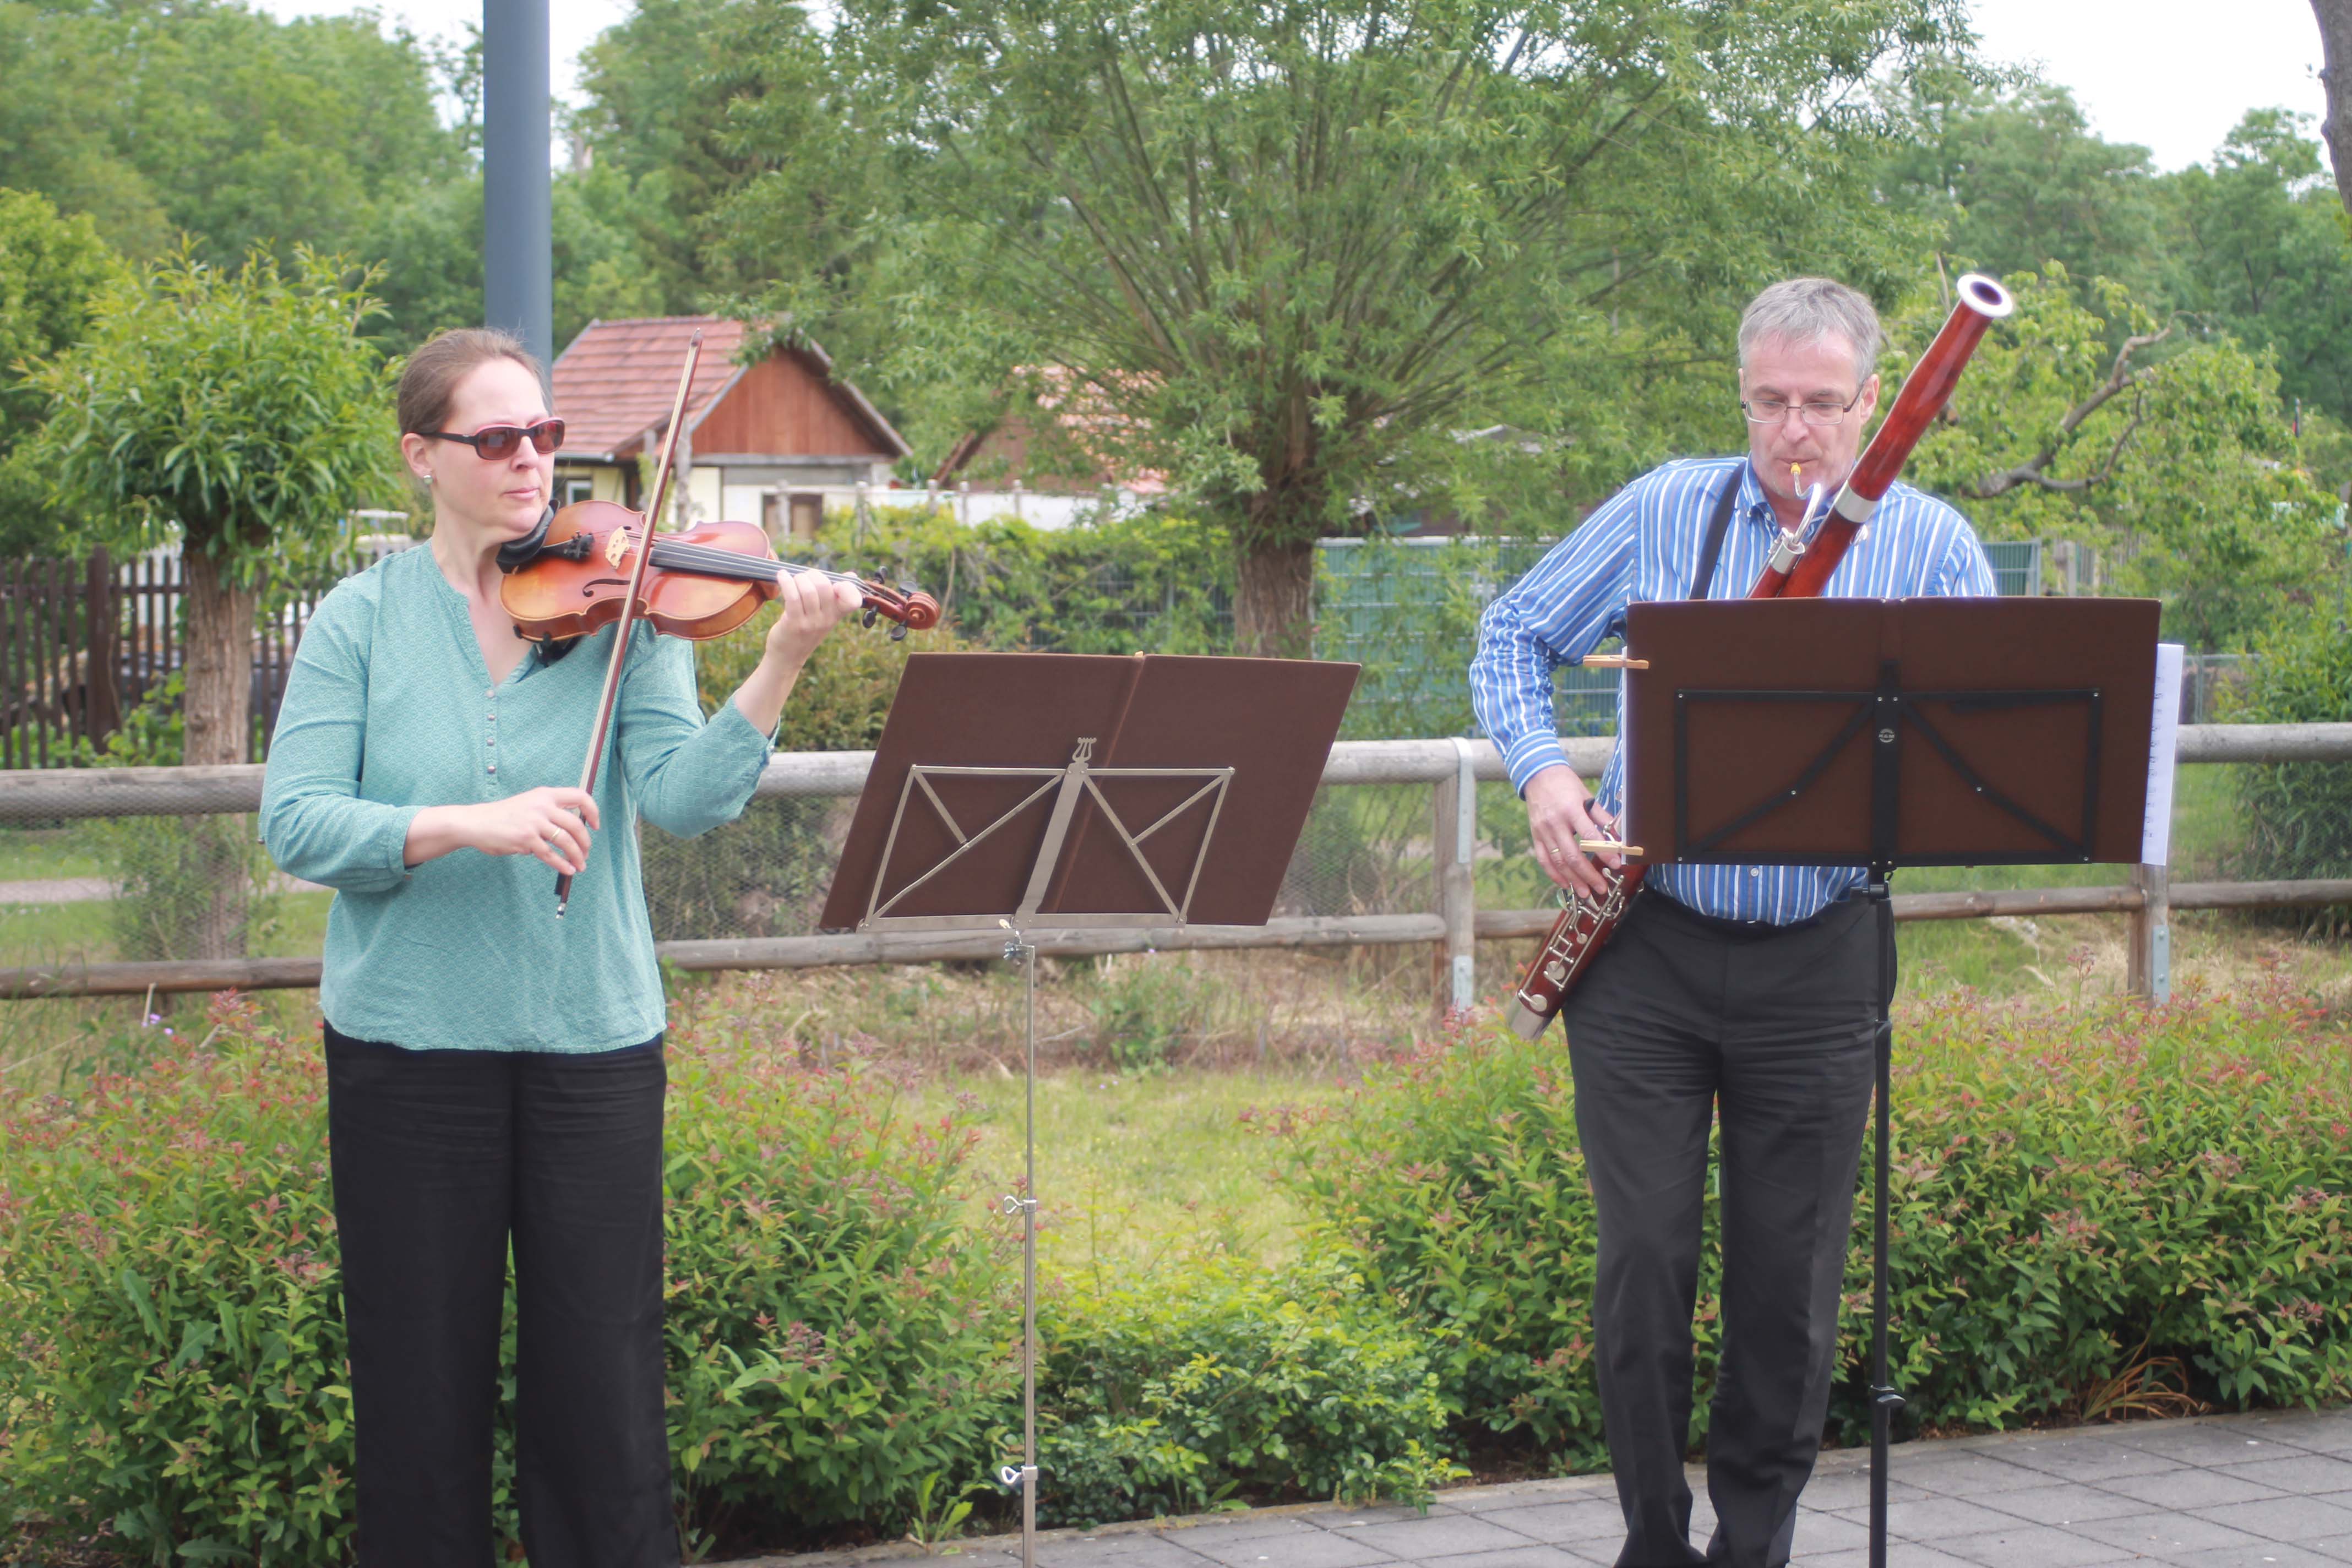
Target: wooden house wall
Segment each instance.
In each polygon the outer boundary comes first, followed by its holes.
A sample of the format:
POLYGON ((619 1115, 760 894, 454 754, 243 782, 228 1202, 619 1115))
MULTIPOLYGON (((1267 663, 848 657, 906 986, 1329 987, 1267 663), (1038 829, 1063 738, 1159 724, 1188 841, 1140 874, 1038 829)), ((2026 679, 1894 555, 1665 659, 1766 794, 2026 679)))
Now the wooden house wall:
POLYGON ((796 355, 778 353, 751 367, 694 431, 695 450, 709 453, 861 457, 887 461, 895 456, 858 417, 828 390, 820 374, 796 355))

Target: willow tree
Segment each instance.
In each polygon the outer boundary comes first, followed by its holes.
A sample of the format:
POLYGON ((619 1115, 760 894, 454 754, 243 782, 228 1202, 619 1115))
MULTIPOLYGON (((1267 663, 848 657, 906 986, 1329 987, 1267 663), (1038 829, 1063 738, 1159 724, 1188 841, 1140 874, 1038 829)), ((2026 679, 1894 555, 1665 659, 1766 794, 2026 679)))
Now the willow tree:
MULTIPOLYGON (((1831 268, 1875 289, 1919 238, 1869 205, 1855 142, 1874 132, 1863 84, 1966 48, 1959 0, 1842 0, 1838 5, 1660 5, 1652 0, 977 0, 950 6, 841 0, 830 29, 754 28, 736 121, 743 149, 770 164, 735 200, 734 232, 788 276, 766 304, 814 326, 843 312, 842 279, 864 276, 871 334, 859 373, 887 387, 945 380, 990 362, 1033 368, 1050 395, 1084 398, 1130 468, 1160 469, 1235 542, 1237 639, 1245 651, 1297 651, 1307 632, 1317 536, 1358 530, 1366 512, 1448 488, 1494 447, 1458 437, 1492 423, 1535 424, 1534 451, 1622 427, 1631 387, 1659 360, 1723 353, 1722 303, 1790 264, 1831 268), (1713 337, 1694 348, 1695 312, 1713 337)), ((837 353, 857 335, 819 325, 837 353)))
MULTIPOLYGON (((386 368, 378 351, 360 335, 377 310, 362 278, 339 262, 299 251, 290 271, 259 251, 235 271, 217 269, 184 249, 100 292, 84 341, 34 368, 31 382, 47 396, 49 416, 19 461, 44 479, 82 542, 129 553, 175 542, 180 548, 186 595, 183 761, 190 765, 243 763, 248 752, 253 647, 265 579, 310 568, 340 540, 352 510, 401 493, 386 368)), ((196 957, 231 956, 242 943, 242 888, 227 869, 236 858, 224 840, 211 911, 197 921, 196 957)), ((207 828, 198 820, 189 831, 205 844, 207 828)))

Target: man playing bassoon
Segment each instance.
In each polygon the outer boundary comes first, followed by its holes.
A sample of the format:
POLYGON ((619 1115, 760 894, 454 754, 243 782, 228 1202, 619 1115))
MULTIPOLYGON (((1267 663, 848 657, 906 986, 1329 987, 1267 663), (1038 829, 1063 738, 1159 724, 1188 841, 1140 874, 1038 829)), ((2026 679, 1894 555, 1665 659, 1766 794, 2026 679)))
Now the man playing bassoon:
MULTIPOLYGON (((1798 1500, 1818 1456, 1837 1358, 1837 1311, 1874 1063, 1882 953, 1892 925, 1860 896, 1864 868, 1673 865, 1652 869, 1623 925, 1563 1005, 1580 1137, 1598 1218, 1594 1349, 1607 1438, 1628 1534, 1617 1568, 1708 1563, 1779 1568, 1790 1562, 1798 1500), (1723 1330, 1706 1443, 1708 1490, 1718 1522, 1704 1555, 1689 1544, 1691 1494, 1683 1474, 1694 1390, 1691 1343, 1711 1118, 1719 1116, 1723 1330)), ((1629 603, 1747 595, 1781 530, 1797 528, 1816 483, 1834 492, 1852 470, 1879 395, 1880 325, 1867 298, 1828 279, 1799 278, 1769 287, 1747 307, 1738 334, 1740 398, 1750 429, 1744 458, 1673 461, 1636 479, 1595 512, 1486 611, 1470 678, 1476 711, 1527 804, 1536 856, 1560 888, 1597 896, 1601 874, 1578 841, 1608 838, 1624 795, 1622 748, 1591 798, 1559 745, 1551 675, 1623 630, 1629 603)), ((1826 584, 1832 596, 1991 595, 1991 570, 1971 526, 1950 507, 1897 482, 1826 584)))

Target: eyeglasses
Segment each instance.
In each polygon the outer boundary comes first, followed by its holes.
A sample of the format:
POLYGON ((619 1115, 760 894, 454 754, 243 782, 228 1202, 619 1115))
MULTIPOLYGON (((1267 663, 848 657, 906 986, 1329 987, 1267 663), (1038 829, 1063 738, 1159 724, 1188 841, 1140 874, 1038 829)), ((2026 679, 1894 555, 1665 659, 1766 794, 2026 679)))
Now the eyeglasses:
POLYGON ((565 424, 561 418, 549 418, 527 427, 503 425, 489 426, 471 435, 443 431, 420 432, 427 438, 450 440, 469 445, 486 460, 501 461, 515 455, 527 437, 539 454, 551 454, 560 448, 564 439, 565 424))
POLYGON ((1830 398, 1817 397, 1796 405, 1782 397, 1764 396, 1742 401, 1741 405, 1749 423, 1770 426, 1782 423, 1792 407, 1800 409, 1806 424, 1817 426, 1833 426, 1841 424, 1844 416, 1853 409, 1863 393, 1859 387, 1853 397, 1842 405, 1830 398))

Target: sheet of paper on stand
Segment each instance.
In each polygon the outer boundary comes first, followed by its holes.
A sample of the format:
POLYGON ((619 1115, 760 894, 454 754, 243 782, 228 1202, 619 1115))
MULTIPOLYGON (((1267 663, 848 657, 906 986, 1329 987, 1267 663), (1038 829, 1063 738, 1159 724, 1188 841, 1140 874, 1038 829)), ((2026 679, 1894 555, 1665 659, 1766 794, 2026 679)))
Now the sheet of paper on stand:
POLYGON ((2156 679, 2141 865, 2168 865, 2185 645, 2160 642, 2157 647, 2156 679))

